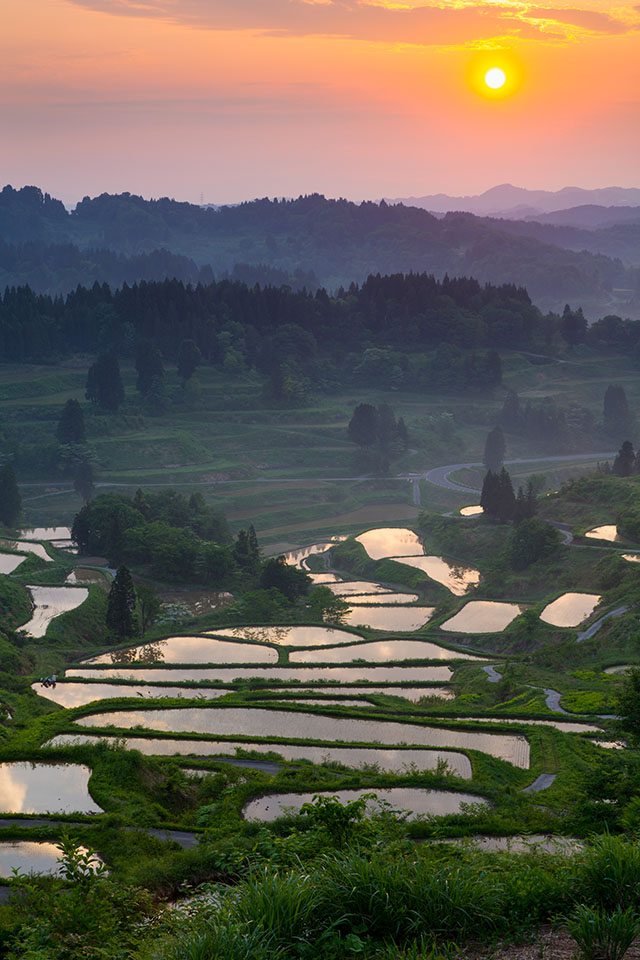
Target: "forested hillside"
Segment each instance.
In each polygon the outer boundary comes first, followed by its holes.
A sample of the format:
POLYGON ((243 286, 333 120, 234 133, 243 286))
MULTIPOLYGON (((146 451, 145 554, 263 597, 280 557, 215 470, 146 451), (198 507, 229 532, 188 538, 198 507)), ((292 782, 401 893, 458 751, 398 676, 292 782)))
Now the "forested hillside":
MULTIPOLYGON (((634 315, 638 270, 599 253, 572 250, 550 243, 547 236, 514 235, 514 226, 465 214, 448 214, 441 220, 421 209, 368 202, 359 205, 314 194, 293 200, 258 200, 216 210, 164 199, 150 201, 128 194, 84 199, 73 212, 33 186, 18 191, 6 186, 0 194, 0 236, 6 246, 0 250, 0 279, 8 285, 30 282, 40 291, 65 292, 64 283, 158 279, 162 271, 185 280, 204 279, 197 272, 208 267, 217 278, 240 263, 275 268, 287 279, 298 271, 310 272, 329 290, 364 280, 370 273, 429 272, 440 278, 446 275, 472 275, 484 282, 524 285, 542 309, 562 309, 565 302, 581 302, 589 318, 612 312, 634 315), (125 256, 127 260, 109 264, 105 250, 125 256), (128 260, 153 253, 150 258, 128 260), (167 258, 167 251, 181 259, 167 258)), ((527 233, 546 231, 556 244, 564 243, 565 231, 529 224, 522 228, 527 233)), ((608 245, 627 259, 626 238, 608 245)), ((575 232, 571 231, 571 244, 576 247, 575 232)))

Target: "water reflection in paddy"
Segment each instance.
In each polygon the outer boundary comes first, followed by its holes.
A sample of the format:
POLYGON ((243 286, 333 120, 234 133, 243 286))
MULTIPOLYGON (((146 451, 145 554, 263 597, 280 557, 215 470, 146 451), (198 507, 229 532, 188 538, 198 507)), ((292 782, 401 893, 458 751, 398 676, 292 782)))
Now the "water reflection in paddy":
POLYGON ((585 533, 585 537, 598 540, 615 541, 619 539, 618 534, 617 527, 614 523, 609 525, 603 525, 593 528, 585 533))
POLYGON ((503 631, 522 610, 517 604, 491 601, 470 601, 453 617, 441 625, 441 629, 456 632, 481 633, 503 631))
POLYGON ((290 663, 310 663, 314 662, 333 663, 357 660, 372 661, 430 659, 451 660, 455 659, 482 660, 487 659, 468 654, 464 652, 450 650, 428 641, 400 639, 368 642, 326 649, 309 651, 293 651, 290 655, 290 663))
POLYGON ((323 707, 328 705, 337 706, 342 705, 352 707, 371 707, 372 705, 369 701, 360 699, 348 698, 340 698, 342 699, 323 697, 325 698, 311 698, 289 697, 285 699, 269 698, 269 702, 290 703, 323 707))
POLYGON ((191 663, 277 663, 278 652, 270 647, 223 640, 207 636, 176 636, 152 643, 113 651, 81 662, 88 664, 142 662, 191 663))
POLYGON ((324 572, 322 573, 309 573, 309 575, 315 584, 325 584, 336 583, 341 579, 337 575, 333 573, 324 572))
POLYGON ((27 554, 32 554, 42 559, 47 562, 53 562, 53 559, 49 555, 43 545, 38 543, 28 543, 21 541, 0 538, 0 550, 5 550, 14 551, 27 554))
POLYGON ((345 623, 355 627, 359 625, 373 629, 389 631, 411 632, 418 629, 428 622, 434 611, 434 607, 411 607, 393 606, 387 607, 381 606, 377 607, 359 606, 354 605, 345 616, 345 623))
POLYGON ((415 594, 390 592, 381 594, 357 594, 344 597, 345 601, 350 604, 359 605, 392 605, 399 604, 404 605, 413 603, 418 600, 418 595, 415 594))
POLYGON ((88 589, 84 587, 69 587, 29 586, 28 589, 32 596, 35 606, 30 620, 19 628, 35 638, 43 637, 51 621, 55 618, 80 606, 88 596, 88 589))
MULTIPOLYGON (((0 841, 0 877, 10 878, 14 869, 27 873, 39 873, 51 875, 61 875, 61 865, 57 862, 62 853, 54 843, 25 841, 0 841)), ((88 854, 86 848, 80 846, 79 853, 88 854)))
POLYGON ((20 538, 29 541, 33 540, 38 541, 71 540, 71 529, 67 526, 58 526, 56 527, 35 527, 25 528, 19 531, 20 538))
POLYGON ((455 717, 461 721, 486 723, 484 722, 549 726, 566 733, 600 732, 601 727, 592 724, 567 721, 532 719, 525 719, 513 716, 511 717, 455 717))
POLYGON ((195 699, 215 699, 232 691, 202 688, 174 687, 100 683, 84 683, 58 681, 55 688, 44 688, 38 683, 32 684, 32 688, 38 695, 67 708, 82 706, 95 701, 120 697, 141 698, 165 698, 169 697, 195 699))
POLYGON ((455 595, 460 596, 479 583, 480 579, 479 571, 471 567, 449 562, 440 557, 434 556, 424 556, 420 557, 400 557, 394 558, 399 562, 422 570, 433 580, 445 586, 455 595))
POLYGON ((206 631, 207 635, 233 637, 239 640, 248 640, 271 644, 305 647, 345 643, 351 643, 359 637, 353 633, 333 628, 316 626, 273 626, 222 627, 212 631, 206 631))
POLYGON ((640 562, 640 555, 634 554, 622 554, 622 558, 629 562, 633 562, 635 563, 640 562))
POLYGON ((7 575, 11 574, 20 564, 24 562, 25 557, 20 555, 6 554, 0 553, 0 574, 7 575))
POLYGON ((381 528, 369 530, 356 537, 357 542, 362 544, 370 558, 377 560, 391 557, 408 556, 421 556, 424 552, 423 547, 417 535, 412 531, 405 528, 381 528))
POLYGON ((605 668, 604 673, 607 674, 619 674, 624 673, 634 665, 628 664, 623 664, 605 668))
POLYGON ((591 615, 601 599, 600 595, 577 593, 566 593, 546 606, 540 615, 540 619, 549 624, 560 627, 571 627, 576 626, 591 615))
POLYGON ((460 515, 464 517, 471 517, 479 515, 484 512, 482 506, 478 505, 471 505, 461 508, 459 511, 460 515))
POLYGON ((140 681, 174 682, 187 681, 219 681, 229 684, 235 680, 247 681, 256 678, 268 679, 274 682, 302 681, 302 683, 327 680, 342 683, 369 681, 376 683, 428 682, 442 683, 451 680, 452 670, 447 666, 432 666, 406 667, 398 666, 372 667, 354 664, 349 666, 333 667, 286 667, 232 666, 225 668, 164 668, 142 667, 135 670, 124 668, 71 668, 66 670, 67 676, 101 679, 130 679, 140 681))
POLYGON ((341 581, 329 587, 336 595, 346 595, 362 593, 367 594, 382 594, 392 593, 391 589, 386 587, 379 583, 367 581, 341 581))
POLYGON ((450 729, 389 721, 324 716, 296 711, 273 710, 244 706, 224 708, 202 707, 135 711, 116 711, 85 716, 73 722, 85 727, 102 727, 111 725, 126 729, 138 726, 151 730, 202 733, 217 736, 254 737, 270 738, 274 737, 351 742, 371 742, 393 745, 410 745, 480 750, 525 769, 529 767, 529 743, 521 735, 485 733, 450 729))
POLYGON ((77 584, 107 586, 107 580, 104 573, 99 570, 91 568, 84 568, 78 567, 71 571, 66 578, 65 582, 69 584, 77 584))
POLYGON ((584 842, 573 838, 556 837, 549 835, 535 834, 533 835, 517 835, 509 837, 475 836, 458 839, 444 839, 436 841, 471 847, 475 849, 497 852, 526 853, 546 853, 566 855, 577 853, 585 847, 584 842))
POLYGON ((102 809, 92 799, 88 790, 88 782, 91 772, 88 767, 74 764, 52 764, 21 762, 0 764, 0 812, 33 814, 82 812, 87 813, 101 813, 102 809))
MULTIPOLYGON (((204 756, 221 755, 236 756, 238 751, 242 750, 265 754, 276 754, 285 760, 293 761, 306 760, 316 764, 332 762, 339 763, 351 768, 376 765, 382 770, 400 773, 412 768, 420 771, 437 769, 438 763, 446 762, 450 771, 463 779, 471 779, 472 771, 468 756, 455 751, 420 749, 387 749, 375 747, 366 747, 293 745, 278 743, 258 743, 250 742, 236 743, 225 741, 174 739, 126 738, 123 742, 127 748, 137 750, 146 755, 159 755, 204 756)), ((61 734, 49 741, 45 746, 54 747, 88 743, 94 744, 113 739, 106 736, 61 734)))
POLYGON ((310 556, 323 553, 337 543, 346 539, 346 536, 336 536, 327 540, 315 543, 304 547, 289 551, 283 554, 286 563, 300 568, 304 567, 303 561, 310 556))
POLYGON ((336 796, 341 803, 346 804, 358 799, 364 795, 374 792, 377 799, 368 799, 366 805, 367 814, 372 815, 380 810, 380 804, 388 803, 396 810, 406 812, 408 821, 424 815, 438 816, 461 813, 463 803, 488 805, 485 799, 471 794, 406 787, 396 787, 387 789, 370 789, 327 791, 318 793, 289 793, 273 794, 252 800, 243 808, 243 817, 248 820, 257 820, 263 822, 271 822, 282 816, 298 812, 303 804, 311 803, 316 796, 336 796))

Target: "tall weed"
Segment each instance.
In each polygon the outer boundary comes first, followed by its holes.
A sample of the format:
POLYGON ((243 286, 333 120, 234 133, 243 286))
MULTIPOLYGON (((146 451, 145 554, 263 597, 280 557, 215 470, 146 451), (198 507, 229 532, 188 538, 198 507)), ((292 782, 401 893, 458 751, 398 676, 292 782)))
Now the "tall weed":
POLYGON ((571 916, 566 919, 569 932, 580 948, 584 960, 622 960, 629 948, 640 931, 640 915, 632 908, 623 909, 619 906, 611 912, 599 907, 593 908, 583 905, 578 905, 571 916))
POLYGON ((640 904, 640 845, 620 837, 607 834, 594 839, 579 861, 577 880, 578 900, 611 910, 619 906, 623 908, 640 904))

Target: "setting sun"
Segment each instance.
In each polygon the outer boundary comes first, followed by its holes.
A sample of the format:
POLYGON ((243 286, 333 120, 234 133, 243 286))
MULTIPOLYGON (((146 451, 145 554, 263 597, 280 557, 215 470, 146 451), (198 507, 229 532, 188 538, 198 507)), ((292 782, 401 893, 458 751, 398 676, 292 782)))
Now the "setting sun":
POLYGON ((492 89, 500 89, 506 84, 506 74, 500 67, 494 67, 485 72, 484 81, 487 86, 492 89))

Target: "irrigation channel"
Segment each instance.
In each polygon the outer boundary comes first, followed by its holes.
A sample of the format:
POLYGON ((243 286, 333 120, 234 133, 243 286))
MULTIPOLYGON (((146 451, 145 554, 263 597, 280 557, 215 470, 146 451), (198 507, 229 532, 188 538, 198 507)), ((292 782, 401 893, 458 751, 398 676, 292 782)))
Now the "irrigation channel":
MULTIPOLYGON (((456 705, 461 688, 452 683, 458 669, 499 684, 503 659, 470 652, 465 637, 500 633, 523 611, 521 604, 467 598, 481 580, 479 570, 430 553, 414 532, 401 527, 366 530, 356 538, 373 561, 390 559, 420 570, 455 598, 456 613, 432 624, 435 609, 420 602, 419 594, 397 590, 381 582, 344 579, 333 571, 311 572, 307 560, 325 554, 340 538, 333 538, 293 551, 285 557, 349 604, 350 613, 342 626, 268 625, 250 624, 199 630, 104 652, 69 666, 54 688, 32 684, 38 696, 70 711, 45 748, 118 741, 151 756, 174 757, 187 769, 199 761, 234 764, 275 776, 285 763, 339 764, 341 769, 404 775, 446 770, 451 776, 445 789, 402 786, 376 789, 377 796, 413 818, 461 812, 467 804, 487 804, 486 798, 472 790, 483 757, 517 773, 523 793, 550 790, 557 781, 556 773, 543 771, 531 744, 533 730, 587 743, 603 733, 603 724, 588 717, 565 717, 558 692, 544 688, 546 704, 539 717, 474 713, 468 698, 456 705)), ((0 816, 80 814, 90 819, 103 814, 91 795, 89 767, 48 761, 36 764, 0 763, 0 816)), ((23 629, 34 637, 43 637, 51 620, 81 604, 107 571, 78 566, 66 586, 30 587, 35 609, 23 629)), ((592 636, 608 617, 622 614, 625 606, 606 613, 584 628, 601 601, 599 595, 575 592, 551 600, 539 614, 542 622, 578 631, 576 640, 592 636)), ((53 873, 58 868, 49 842, 0 840, 0 877, 8 876, 13 866, 53 873)), ((34 531, 32 540, 0 541, 0 569, 11 575, 30 552, 50 562, 47 540, 62 550, 69 546, 67 528, 34 531)), ((313 798, 304 793, 275 795, 268 792, 247 804, 242 814, 249 819, 271 820, 313 798)), ((34 830, 55 820, 28 820, 34 830)), ((341 798, 351 800, 363 791, 344 790, 341 798)), ((183 845, 196 842, 196 834, 185 834, 183 845)), ((158 827, 155 836, 178 839, 158 827)), ((442 482, 455 467, 439 469, 442 482)), ((478 508, 469 506, 465 515, 474 516, 478 508)))

